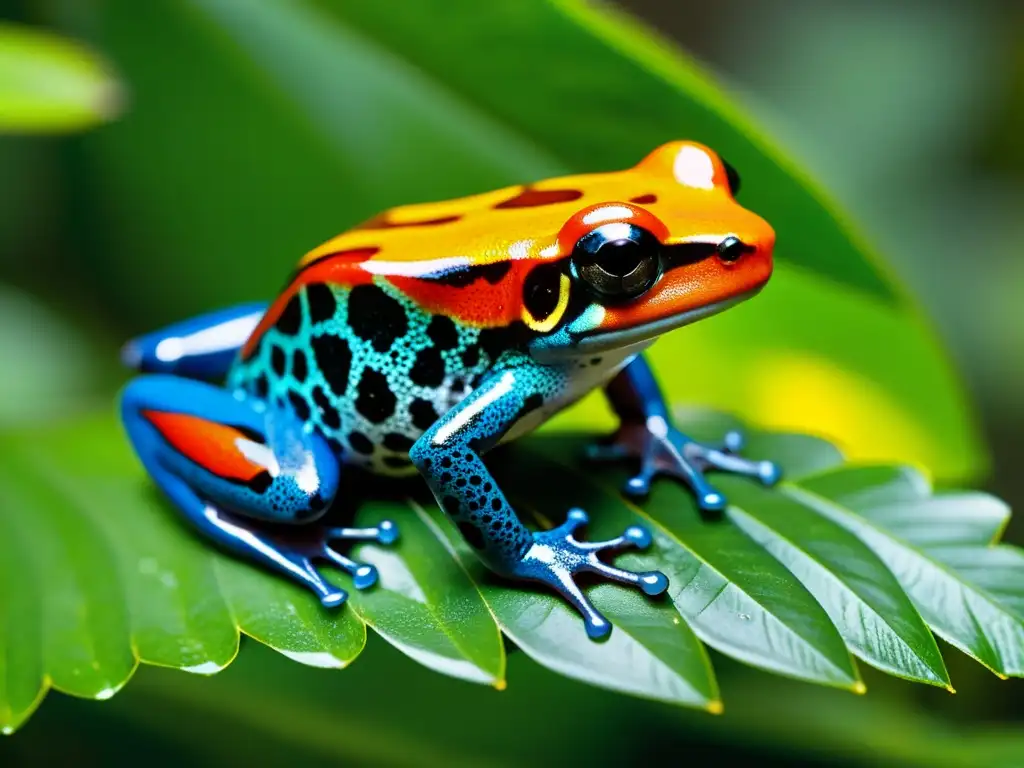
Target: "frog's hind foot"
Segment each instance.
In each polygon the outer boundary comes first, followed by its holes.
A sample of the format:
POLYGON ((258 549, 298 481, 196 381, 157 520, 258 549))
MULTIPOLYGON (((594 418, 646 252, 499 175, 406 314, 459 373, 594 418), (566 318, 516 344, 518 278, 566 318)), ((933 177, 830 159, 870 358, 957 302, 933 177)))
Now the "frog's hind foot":
POLYGON ((623 424, 609 441, 588 447, 587 457, 594 461, 640 460, 640 471, 628 480, 622 489, 625 494, 635 498, 642 497, 649 493, 652 480, 659 475, 667 475, 683 481, 693 490, 699 507, 704 511, 717 512, 726 508, 725 496, 705 479, 705 472, 715 470, 753 477, 766 486, 774 485, 780 479, 781 471, 773 462, 746 459, 738 455, 743 446, 743 437, 737 430, 727 433, 721 445, 704 445, 693 440, 667 424, 664 419, 653 417, 643 424, 623 424))
POLYGON ((331 543, 336 541, 375 542, 386 546, 397 541, 398 529, 392 521, 386 520, 373 527, 361 528, 314 526, 306 530, 298 529, 288 534, 269 537, 279 557, 296 565, 300 571, 292 573, 315 593, 325 607, 336 607, 344 603, 347 598, 347 593, 325 581, 314 564, 318 561, 333 565, 348 573, 355 588, 361 590, 371 588, 378 580, 378 570, 372 565, 354 560, 341 553, 331 543))
POLYGON ((573 509, 568 514, 566 522, 553 530, 533 533, 534 541, 514 570, 514 576, 544 583, 564 597, 584 618, 588 637, 597 640, 607 637, 611 630, 611 624, 592 604, 576 583, 573 576, 579 573, 592 573, 603 579, 637 587, 649 596, 662 594, 668 587, 668 578, 659 571, 634 572, 612 566, 599 559, 599 554, 631 548, 646 549, 651 543, 651 534, 642 526, 631 526, 615 539, 599 542, 578 541, 575 532, 589 521, 586 513, 579 509, 573 509))
POLYGON ((390 520, 369 528, 330 527, 322 519, 336 497, 341 467, 333 449, 321 435, 303 428, 303 422, 293 411, 278 407, 258 407, 250 400, 235 398, 231 392, 202 382, 161 374, 137 378, 126 387, 121 400, 125 427, 146 469, 185 518, 219 546, 287 576, 313 591, 324 606, 341 606, 348 593, 324 580, 313 561, 327 562, 349 573, 357 590, 374 585, 378 572, 370 565, 357 562, 338 551, 333 544, 342 541, 373 541, 384 544, 395 542, 397 532, 390 520))

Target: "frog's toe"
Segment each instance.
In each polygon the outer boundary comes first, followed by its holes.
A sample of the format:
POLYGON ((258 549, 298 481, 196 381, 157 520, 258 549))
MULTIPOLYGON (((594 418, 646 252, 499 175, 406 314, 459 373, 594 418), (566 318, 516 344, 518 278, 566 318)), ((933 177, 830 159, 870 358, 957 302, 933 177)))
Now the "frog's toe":
POLYGON ((514 570, 512 575, 541 582, 554 589, 576 609, 584 619, 588 636, 595 640, 605 639, 611 631, 611 624, 593 605, 575 582, 574 575, 581 573, 591 573, 605 580, 633 586, 651 596, 663 593, 668 588, 668 578, 658 571, 635 572, 616 567, 599 559, 600 553, 620 551, 629 548, 643 549, 650 546, 652 539, 648 529, 637 525, 630 526, 619 536, 609 540, 596 542, 579 541, 575 535, 579 528, 589 522, 586 513, 577 508, 569 512, 565 523, 553 530, 534 533, 534 543, 514 570))
POLYGON ((741 452, 745 444, 745 438, 742 432, 738 430, 730 430, 724 437, 723 443, 725 452, 736 453, 741 452))
POLYGON ((381 545, 391 545, 397 541, 399 533, 397 526, 390 520, 383 520, 377 527, 378 531, 377 540, 381 545))
POLYGON ((353 585, 356 589, 364 590, 374 585, 378 579, 378 573, 376 568, 370 564, 362 563, 351 559, 325 544, 321 553, 322 557, 350 574, 353 585))
POLYGON ((385 520, 375 526, 364 528, 338 527, 328 529, 326 533, 326 539, 340 539, 345 540, 375 542, 385 545, 393 544, 398 539, 399 531, 393 521, 385 520))
POLYGON ((627 480, 623 487, 623 492, 627 495, 635 498, 645 496, 649 494, 651 486, 655 473, 655 469, 650 462, 645 461, 639 473, 627 480))
POLYGON ((769 461, 760 461, 759 466, 758 477, 763 484, 770 487, 776 484, 781 480, 782 474, 781 469, 776 463, 769 461))
POLYGON ((705 469, 714 469, 719 471, 751 477, 756 479, 768 486, 775 484, 781 477, 781 470, 774 462, 763 460, 752 460, 739 456, 732 452, 709 447, 694 443, 683 447, 684 452, 694 459, 698 465, 705 469))
POLYGON ((335 608, 343 604, 347 599, 348 593, 343 590, 337 589, 333 589, 320 596, 320 603, 326 608, 335 608))
POLYGON ((716 490, 712 489, 708 489, 699 493, 697 497, 698 504, 701 509, 706 511, 717 512, 724 510, 727 505, 727 501, 723 494, 716 490))
POLYGON ((348 592, 325 580, 309 558, 305 556, 288 557, 293 571, 316 595, 323 606, 327 608, 336 608, 345 603, 348 597, 348 592))

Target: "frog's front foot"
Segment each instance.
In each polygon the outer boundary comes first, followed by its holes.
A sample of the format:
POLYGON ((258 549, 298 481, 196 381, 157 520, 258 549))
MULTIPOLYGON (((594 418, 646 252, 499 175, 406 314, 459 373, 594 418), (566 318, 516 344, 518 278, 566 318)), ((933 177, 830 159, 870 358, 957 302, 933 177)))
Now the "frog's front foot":
POLYGON ((589 522, 586 513, 579 509, 573 509, 568 514, 566 522, 555 529, 534 533, 532 544, 512 570, 511 576, 541 582, 552 588, 570 602, 584 618, 588 636, 593 639, 604 639, 611 630, 611 624, 595 608, 574 581, 574 574, 591 573, 608 580, 637 587, 651 596, 663 593, 668 587, 668 578, 658 571, 634 572, 617 568, 600 560, 598 556, 603 552, 613 552, 628 548, 644 549, 651 544, 651 533, 639 526, 629 526, 620 537, 600 542, 585 542, 577 540, 574 535, 577 529, 589 522))
POLYGON ((307 529, 298 529, 286 536, 274 537, 277 554, 288 563, 295 576, 315 593, 325 607, 337 607, 344 603, 348 596, 347 592, 326 581, 317 570, 314 563, 318 561, 329 563, 347 572, 351 576, 353 586, 361 591, 377 583, 378 573, 374 566, 356 561, 339 552, 332 544, 337 541, 373 542, 388 545, 396 541, 399 532, 393 522, 386 520, 373 527, 361 528, 314 526, 307 529))
POLYGON ((781 478, 780 468, 774 462, 750 460, 737 455, 743 444, 742 434, 735 431, 728 432, 721 446, 709 446, 696 442, 671 426, 661 416, 651 416, 644 423, 625 422, 607 441, 588 447, 588 458, 598 461, 640 459, 640 471, 627 481, 622 491, 630 496, 641 497, 649 492, 652 479, 659 474, 671 476, 683 481, 694 491, 699 507, 707 511, 720 511, 726 507, 726 498, 706 480, 704 473, 712 469, 756 478, 769 487, 781 478))

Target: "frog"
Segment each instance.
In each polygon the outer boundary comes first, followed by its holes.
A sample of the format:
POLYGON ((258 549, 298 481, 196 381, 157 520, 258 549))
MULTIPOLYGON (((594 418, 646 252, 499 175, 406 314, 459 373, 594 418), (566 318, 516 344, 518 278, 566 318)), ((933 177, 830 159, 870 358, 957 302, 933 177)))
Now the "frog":
POLYGON ((391 519, 360 529, 325 523, 346 470, 395 477, 421 475, 441 510, 480 562, 505 581, 536 583, 562 597, 582 617, 588 638, 604 640, 613 628, 576 582, 579 574, 661 596, 670 585, 661 571, 630 571, 612 564, 618 552, 652 546, 650 528, 632 524, 612 540, 587 541, 588 514, 573 507, 558 526, 534 531, 522 522, 483 459, 492 449, 531 432, 594 390, 603 390, 620 426, 595 440, 586 453, 592 462, 627 462, 633 469, 621 492, 641 501, 661 475, 690 489, 700 510, 721 513, 728 501, 705 476, 712 471, 738 474, 770 486, 782 476, 777 464, 742 456, 742 435, 730 431, 719 444, 701 443, 679 430, 644 351, 662 335, 737 305, 759 293, 772 275, 775 232, 765 219, 738 203, 740 175, 709 146, 681 139, 655 148, 630 168, 557 177, 440 202, 417 203, 385 210, 305 253, 273 302, 228 306, 134 338, 122 347, 122 361, 136 373, 120 391, 120 414, 128 438, 146 472, 181 514, 214 544, 309 588, 327 609, 343 605, 349 592, 323 577, 321 565, 342 569, 355 589, 369 589, 379 580, 376 568, 342 553, 349 542, 396 543, 399 529, 391 519))

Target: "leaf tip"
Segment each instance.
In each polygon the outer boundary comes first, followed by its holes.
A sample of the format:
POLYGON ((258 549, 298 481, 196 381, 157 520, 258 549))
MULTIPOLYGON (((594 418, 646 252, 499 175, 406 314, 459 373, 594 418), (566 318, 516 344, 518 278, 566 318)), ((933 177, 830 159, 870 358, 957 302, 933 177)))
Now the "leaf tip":
POLYGON ((498 691, 502 691, 506 690, 507 686, 507 681, 503 678, 494 680, 493 687, 498 691))
POLYGON ((944 686, 945 690, 952 694, 956 694, 956 690, 954 689, 952 685, 948 684, 944 686))
POLYGON ((5 725, 0 728, 0 734, 7 736, 8 735, 12 735, 15 731, 14 726, 10 725, 5 725))
POLYGON ((858 695, 864 695, 867 691, 867 687, 862 681, 858 680, 859 681, 855 682, 851 689, 854 693, 858 695))
POLYGON ((707 703, 706 709, 709 713, 715 715, 719 715, 723 714, 724 710, 724 706, 722 700, 713 700, 707 703))
POLYGON ((210 676, 218 673, 227 667, 228 664, 220 664, 211 660, 197 664, 180 668, 185 672, 206 676, 210 676))

